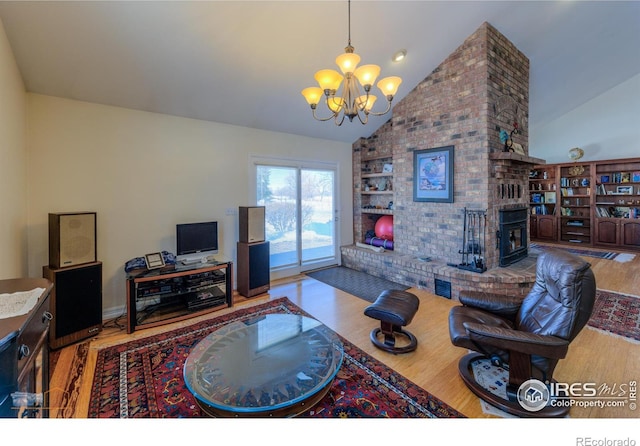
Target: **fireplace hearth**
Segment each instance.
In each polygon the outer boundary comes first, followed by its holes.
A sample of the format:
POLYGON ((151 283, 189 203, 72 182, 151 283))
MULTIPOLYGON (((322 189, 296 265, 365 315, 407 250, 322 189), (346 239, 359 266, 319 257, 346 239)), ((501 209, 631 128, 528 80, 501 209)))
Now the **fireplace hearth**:
POLYGON ((496 234, 496 241, 499 252, 499 265, 503 267, 511 265, 527 257, 528 253, 527 214, 528 208, 516 208, 514 209, 503 209, 499 210, 499 228, 496 234))

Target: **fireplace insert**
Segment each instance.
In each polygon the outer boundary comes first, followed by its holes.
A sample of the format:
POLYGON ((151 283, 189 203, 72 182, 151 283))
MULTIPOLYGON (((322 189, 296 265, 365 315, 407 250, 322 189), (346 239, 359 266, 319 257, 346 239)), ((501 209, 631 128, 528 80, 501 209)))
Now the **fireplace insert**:
POLYGON ((516 208, 514 209, 503 209, 499 210, 499 228, 497 232, 497 247, 499 250, 499 266, 504 267, 513 264, 527 257, 528 253, 527 214, 528 208, 516 208))

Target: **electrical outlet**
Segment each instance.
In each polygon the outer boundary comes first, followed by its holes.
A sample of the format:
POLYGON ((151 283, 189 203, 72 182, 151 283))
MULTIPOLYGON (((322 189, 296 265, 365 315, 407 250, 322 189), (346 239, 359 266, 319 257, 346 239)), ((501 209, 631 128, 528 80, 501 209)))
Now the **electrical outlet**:
POLYGON ((233 216, 237 215, 237 209, 233 208, 226 208, 225 211, 225 215, 229 216, 233 216))

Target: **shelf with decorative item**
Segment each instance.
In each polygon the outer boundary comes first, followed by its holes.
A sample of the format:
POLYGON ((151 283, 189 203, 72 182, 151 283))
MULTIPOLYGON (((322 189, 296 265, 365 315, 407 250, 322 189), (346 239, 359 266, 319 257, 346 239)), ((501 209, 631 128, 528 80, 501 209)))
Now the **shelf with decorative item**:
POLYGON ((393 164, 391 155, 385 154, 361 159, 361 177, 388 176, 393 176, 393 164))
POLYGON ((392 177, 388 175, 382 175, 372 174, 373 176, 363 176, 363 183, 361 193, 365 195, 368 194, 393 194, 393 188, 392 177))
POLYGON ((388 177, 393 175, 390 173, 370 173, 366 174, 361 174, 362 178, 375 178, 388 177))

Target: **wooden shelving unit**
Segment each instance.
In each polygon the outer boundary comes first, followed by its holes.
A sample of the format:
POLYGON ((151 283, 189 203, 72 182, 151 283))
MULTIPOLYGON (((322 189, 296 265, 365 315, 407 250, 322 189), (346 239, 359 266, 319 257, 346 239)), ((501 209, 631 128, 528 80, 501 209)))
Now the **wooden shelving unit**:
POLYGON ((640 249, 640 159, 631 159, 627 160, 614 160, 598 163, 595 168, 594 179, 595 184, 593 205, 594 209, 594 238, 597 245, 615 246, 630 249, 640 249))
POLYGON ((560 229, 559 240, 566 243, 590 245, 592 241, 591 224, 592 211, 591 204, 591 183, 592 165, 587 163, 576 165, 563 165, 559 167, 560 197, 560 229))
POLYGON ((532 240, 551 241, 567 244, 580 244, 599 247, 613 247, 630 250, 640 249, 640 158, 593 161, 589 162, 535 165, 530 176, 530 228, 532 240))
POLYGON ((530 174, 529 183, 530 228, 531 239, 545 241, 557 241, 557 226, 556 222, 557 204, 557 198, 558 194, 556 180, 556 168, 547 168, 547 166, 535 166, 530 174))

